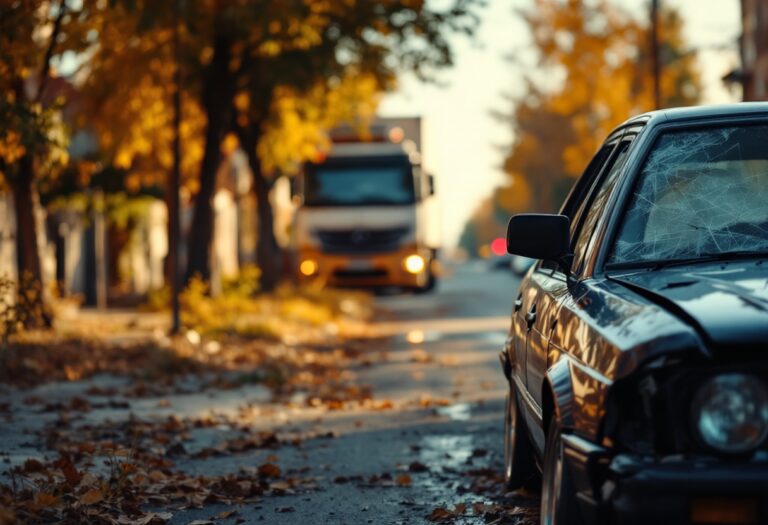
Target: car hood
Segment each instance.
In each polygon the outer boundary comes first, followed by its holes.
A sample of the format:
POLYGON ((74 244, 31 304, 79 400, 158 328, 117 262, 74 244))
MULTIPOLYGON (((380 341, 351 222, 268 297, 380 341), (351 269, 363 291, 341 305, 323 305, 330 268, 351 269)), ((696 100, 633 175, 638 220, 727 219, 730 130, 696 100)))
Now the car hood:
POLYGON ((733 345, 752 347, 765 346, 768 342, 768 261, 739 261, 726 263, 702 264, 610 276, 614 280, 621 282, 652 300, 694 327, 712 345, 718 347, 733 345))

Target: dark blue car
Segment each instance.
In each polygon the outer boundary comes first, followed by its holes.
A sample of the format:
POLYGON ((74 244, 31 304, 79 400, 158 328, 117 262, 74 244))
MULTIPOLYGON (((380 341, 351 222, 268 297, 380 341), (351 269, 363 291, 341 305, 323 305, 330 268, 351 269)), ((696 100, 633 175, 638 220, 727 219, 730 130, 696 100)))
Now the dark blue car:
POLYGON ((509 221, 508 252, 539 260, 524 278, 515 302, 510 335, 500 359, 509 384, 505 431, 505 475, 511 489, 530 483, 537 467, 542 473, 541 524, 768 524, 768 102, 658 111, 633 118, 616 129, 606 140, 575 185, 558 215, 516 215, 509 221))

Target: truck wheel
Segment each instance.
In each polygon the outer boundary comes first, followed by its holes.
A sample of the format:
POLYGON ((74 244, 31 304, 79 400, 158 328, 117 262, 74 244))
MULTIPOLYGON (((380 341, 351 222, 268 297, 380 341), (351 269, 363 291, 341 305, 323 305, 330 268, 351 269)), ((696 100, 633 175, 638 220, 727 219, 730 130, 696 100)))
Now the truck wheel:
POLYGON ((414 290, 416 294, 423 294, 428 293, 432 291, 436 288, 437 283, 437 279, 433 272, 429 271, 427 278, 427 282, 423 286, 417 287, 414 290))
POLYGON ((561 437, 562 431, 555 415, 553 415, 550 422, 546 441, 542 475, 542 484, 540 518, 540 525, 583 525, 583 520, 575 497, 574 490, 565 462, 564 449, 561 437))
POLYGON ((533 458, 533 450, 529 439, 525 422, 519 410, 515 388, 510 383, 507 395, 506 402, 504 433, 504 459, 505 467, 504 472, 505 484, 507 488, 512 490, 520 488, 531 478, 535 471, 535 466, 533 458))

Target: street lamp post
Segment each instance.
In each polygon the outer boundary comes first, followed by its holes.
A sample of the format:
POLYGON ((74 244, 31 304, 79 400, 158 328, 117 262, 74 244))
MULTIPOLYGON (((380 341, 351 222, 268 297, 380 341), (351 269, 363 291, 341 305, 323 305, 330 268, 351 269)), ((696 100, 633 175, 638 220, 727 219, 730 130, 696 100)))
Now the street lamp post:
POLYGON ((654 101, 655 109, 662 109, 661 70, 659 24, 659 0, 652 0, 651 5, 650 23, 651 27, 651 57, 654 101))
POLYGON ((173 80, 173 127, 174 131, 173 144, 173 166, 170 180, 168 185, 169 241, 169 275, 171 290, 171 308, 172 312, 171 333, 175 334, 179 332, 180 326, 180 313, 179 296, 180 292, 179 249, 181 233, 180 228, 180 201, 179 197, 180 181, 180 164, 181 160, 180 143, 181 103, 181 65, 179 35, 179 30, 181 11, 181 0, 177 0, 175 4, 175 15, 173 37, 174 71, 173 80))

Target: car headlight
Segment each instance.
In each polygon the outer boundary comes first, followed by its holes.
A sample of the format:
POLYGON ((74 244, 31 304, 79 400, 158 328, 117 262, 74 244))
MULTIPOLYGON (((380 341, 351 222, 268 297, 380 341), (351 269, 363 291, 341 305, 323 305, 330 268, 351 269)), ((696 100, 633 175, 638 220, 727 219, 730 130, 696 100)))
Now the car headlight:
POLYGON ((760 445, 768 435, 768 388, 758 379, 752 375, 737 373, 729 373, 716 376, 706 381, 699 389, 695 396, 694 405, 694 423, 699 436, 706 445, 723 452, 734 453, 742 453, 750 451, 760 445))

